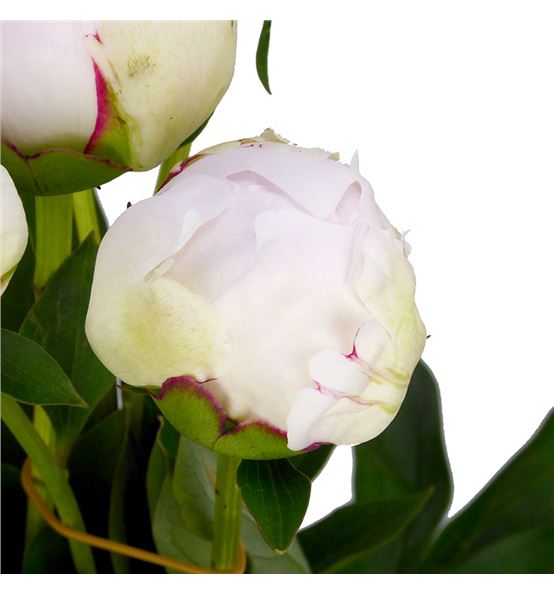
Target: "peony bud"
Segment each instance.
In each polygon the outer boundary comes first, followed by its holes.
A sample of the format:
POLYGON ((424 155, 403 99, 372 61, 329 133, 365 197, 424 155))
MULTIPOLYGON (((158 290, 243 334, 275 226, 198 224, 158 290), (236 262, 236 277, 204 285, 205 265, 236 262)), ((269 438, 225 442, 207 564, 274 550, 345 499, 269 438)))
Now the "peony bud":
POLYGON ((0 222, 0 295, 4 292, 13 274, 18 263, 25 251, 28 238, 28 231, 25 213, 21 200, 11 179, 5 168, 0 165, 1 189, 0 222))
POLYGON ((2 158, 18 187, 35 194, 60 194, 88 188, 107 181, 128 170, 146 170, 155 166, 170 155, 209 118, 228 87, 233 74, 236 44, 236 25, 234 21, 88 22, 14 22, 2 23, 2 158))
MULTIPOLYGON (((407 258, 408 246, 375 203, 370 185, 359 173, 356 156, 350 165, 338 163, 337 156, 319 150, 298 148, 267 130, 261 137, 222 145, 203 152, 176 167, 157 196, 129 208, 107 232, 98 254, 86 327, 90 344, 106 367, 131 385, 160 385, 170 377, 188 376, 182 384, 201 383, 200 391, 226 419, 245 427, 256 423, 288 438, 288 449, 303 450, 318 443, 357 444, 376 437, 391 423, 403 400, 413 371, 422 353, 426 334, 414 302, 415 278, 407 258)), ((166 394, 181 381, 172 378, 161 393, 160 408, 181 433, 191 432, 181 420, 179 400, 174 398, 170 407, 165 405, 166 394)))

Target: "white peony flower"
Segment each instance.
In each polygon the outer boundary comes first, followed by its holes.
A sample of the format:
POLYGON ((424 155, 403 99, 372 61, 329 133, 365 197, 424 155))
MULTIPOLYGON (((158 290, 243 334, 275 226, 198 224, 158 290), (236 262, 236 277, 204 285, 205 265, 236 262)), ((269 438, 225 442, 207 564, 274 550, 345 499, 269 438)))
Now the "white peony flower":
POLYGON ((13 274, 18 263, 25 251, 28 238, 28 231, 25 213, 21 200, 11 179, 5 168, 0 165, 1 188, 0 215, 0 295, 4 292, 13 274))
POLYGON ((205 122, 220 101, 230 83, 234 69, 236 42, 236 23, 232 21, 168 21, 54 22, 12 21, 2 23, 2 131, 3 151, 19 164, 12 167, 19 177, 31 174, 40 190, 48 189, 48 167, 41 166, 40 157, 42 152, 64 149, 89 157, 89 167, 114 166, 115 175, 127 169, 144 170, 154 167, 167 157, 205 122), (17 161, 17 157, 24 159, 30 173, 17 161), (93 158, 108 160, 98 164, 93 158))
POLYGON ((321 150, 298 148, 267 130, 262 136, 210 148, 175 168, 157 196, 129 208, 110 228, 99 249, 86 327, 89 341, 104 365, 131 385, 161 385, 167 378, 188 375, 201 383, 234 422, 261 421, 287 434, 289 449, 300 450, 317 443, 356 444, 372 439, 384 430, 398 411, 427 337, 414 302, 415 278, 407 257, 407 245, 375 203, 370 185, 359 173, 356 157, 349 166, 338 162, 336 156, 321 150))

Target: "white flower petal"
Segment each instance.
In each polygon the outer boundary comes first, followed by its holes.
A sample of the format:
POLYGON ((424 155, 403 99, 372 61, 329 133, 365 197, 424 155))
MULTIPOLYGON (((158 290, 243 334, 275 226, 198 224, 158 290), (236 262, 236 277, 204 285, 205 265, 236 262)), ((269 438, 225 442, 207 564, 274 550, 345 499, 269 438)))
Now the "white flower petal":
POLYGON ((17 264, 25 251, 28 238, 28 229, 25 214, 21 200, 10 176, 5 168, 0 165, 1 190, 0 219, 0 295, 4 292, 17 264))
POLYGON ((65 147, 80 151, 84 150, 95 127, 97 112, 96 84, 92 59, 83 44, 86 34, 94 31, 93 24, 68 21, 61 22, 45 21, 4 21, 2 27, 2 139, 16 146, 18 150, 26 154, 32 154, 46 148, 65 147))
MULTIPOLYGON (((227 191, 233 191, 233 198, 229 207, 218 217, 210 223, 209 233, 195 234, 175 258, 176 262, 167 275, 182 283, 192 291, 212 301, 224 292, 252 266, 257 248, 256 232, 254 222, 259 214, 269 210, 284 209, 291 210, 294 206, 286 195, 259 185, 253 180, 248 181, 243 180, 238 191, 233 183, 227 182, 227 191)), ((187 177, 167 190, 162 196, 188 191, 189 180, 194 178, 187 177)))
POLYGON ((221 214, 230 204, 229 187, 218 180, 199 176, 189 180, 186 201, 178 194, 168 194, 138 203, 126 211, 107 232, 99 249, 86 325, 87 336, 99 359, 125 382, 136 385, 158 385, 171 376, 188 374, 200 381, 221 373, 229 348, 220 323, 204 297, 198 296, 181 284, 164 276, 173 264, 175 256, 198 229, 221 214), (206 200, 205 191, 214 193, 211 200, 206 200))
POLYGON ((337 403, 337 398, 331 395, 322 393, 314 389, 307 388, 300 391, 293 400, 287 420, 287 429, 288 447, 292 450, 302 450, 315 443, 311 436, 312 425, 327 411, 337 403))
POLYGON ((199 159, 191 163, 183 172, 183 176, 204 172, 226 178, 242 171, 251 171, 261 176, 284 191, 301 207, 311 214, 319 218, 326 218, 333 214, 346 190, 351 186, 354 180, 348 167, 330 158, 331 154, 318 150, 304 150, 287 144, 261 140, 261 141, 239 146, 236 150, 229 152, 206 153, 199 159))
POLYGON ((199 383, 222 373, 226 368, 230 348, 220 322, 206 301, 171 279, 159 278, 149 283, 139 283, 125 287, 107 287, 103 293, 97 287, 90 303, 86 326, 87 336, 97 356, 123 381, 136 386, 149 385, 160 386, 169 377, 185 375, 193 376, 199 383))
MULTIPOLYGON (((310 441, 315 442, 329 442, 335 444, 353 445, 362 443, 374 438, 384 431, 394 418, 398 410, 399 405, 395 407, 372 404, 362 404, 343 397, 331 407, 313 424, 310 434, 310 441)), ((396 390, 400 404, 405 394, 406 389, 401 392, 396 390)))
POLYGON ((351 351, 354 334, 367 317, 367 312, 350 288, 343 285, 349 258, 352 229, 318 220, 296 211, 279 210, 265 213, 257 218, 256 226, 259 248, 252 268, 212 304, 223 322, 233 351, 232 362, 226 374, 208 386, 236 419, 265 419, 280 428, 284 428, 292 400, 301 389, 312 385, 308 370, 308 362, 315 353, 327 348, 345 352, 351 351))
POLYGON ((377 360, 385 348, 387 343, 392 339, 387 333, 383 326, 376 320, 372 318, 366 321, 359 330, 355 338, 354 344, 356 355, 362 360, 372 367, 376 365, 377 360))
POLYGON ((134 169, 150 169, 167 157, 210 116, 227 89, 233 75, 236 43, 236 24, 232 21, 105 21, 98 24, 98 38, 88 38, 88 48, 104 76, 116 93, 119 112, 128 121, 131 140, 131 159, 134 169))

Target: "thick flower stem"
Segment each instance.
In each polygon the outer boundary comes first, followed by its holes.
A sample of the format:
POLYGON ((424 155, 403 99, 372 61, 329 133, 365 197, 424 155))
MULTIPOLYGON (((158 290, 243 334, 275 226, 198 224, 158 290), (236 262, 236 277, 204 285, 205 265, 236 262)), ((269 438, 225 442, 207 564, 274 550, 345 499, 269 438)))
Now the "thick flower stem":
POLYGON ((214 533, 214 538, 212 554, 212 566, 215 570, 228 571, 236 566, 238 557, 240 536, 240 528, 242 513, 242 501, 240 491, 236 481, 237 471, 241 459, 218 454, 217 463, 215 498, 214 533))
POLYGON ((71 253, 73 236, 73 199, 71 194, 61 196, 36 196, 35 201, 36 231, 35 244, 35 253, 36 257, 34 279, 35 290, 39 295, 43 290, 51 276, 71 253))
POLYGON ((100 240, 107 228, 107 222, 95 189, 90 189, 79 192, 75 192, 72 196, 75 221, 78 240, 81 244, 91 232, 97 244, 99 244, 100 240))
MULTIPOLYGON (((33 409, 33 425, 38 435, 50 452, 55 452, 55 433, 49 418, 41 406, 35 406, 33 409)), ((40 513, 30 500, 28 500, 26 523, 25 545, 28 545, 36 535, 44 524, 44 521, 40 513)), ((32 472, 33 477, 38 481, 36 488, 42 499, 49 508, 52 508, 53 502, 50 494, 41 479, 38 470, 33 467, 32 472)))
MULTIPOLYGON (((2 400, 1 415, 2 419, 25 451, 38 471, 43 482, 48 490, 61 519, 64 523, 76 529, 84 531, 85 527, 77 502, 69 484, 64 471, 57 463, 19 404, 11 398, 3 395, 2 400)), ((70 540, 69 545, 76 570, 80 573, 96 573, 95 566, 91 548, 87 545, 70 540)))

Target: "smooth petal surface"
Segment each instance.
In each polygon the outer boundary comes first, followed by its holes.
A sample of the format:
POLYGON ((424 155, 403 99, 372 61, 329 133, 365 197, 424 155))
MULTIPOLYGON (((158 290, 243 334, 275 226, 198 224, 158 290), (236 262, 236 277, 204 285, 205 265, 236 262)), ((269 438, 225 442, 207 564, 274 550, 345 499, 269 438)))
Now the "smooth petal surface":
POLYGON ((350 166, 337 162, 334 154, 292 146, 269 130, 259 137, 215 146, 176 166, 156 198, 138 204, 121 217, 107 235, 99 255, 89 319, 89 339, 104 363, 130 383, 155 384, 177 374, 192 376, 224 409, 229 420, 238 423, 268 423, 278 432, 287 432, 289 449, 301 450, 318 443, 356 444, 377 436, 392 420, 402 402, 425 341, 425 331, 414 302, 415 281, 404 239, 390 224, 376 203, 369 183, 358 173, 356 156, 350 166), (125 350, 132 352, 121 368, 115 369, 125 350), (117 298, 120 310, 105 303, 117 298), (101 343, 110 344, 102 356, 101 343))
POLYGON ((0 165, 1 190, 0 219, 0 295, 4 292, 17 264, 25 251, 28 239, 28 229, 25 214, 21 200, 11 179, 6 169, 0 165))
POLYGON ((164 275, 172 266, 173 258, 199 228, 215 218, 229 206, 229 193, 219 181, 200 176, 190 182, 188 199, 186 203, 177 195, 140 202, 126 211, 108 231, 99 249, 86 325, 87 337, 100 360, 121 379, 132 385, 160 385, 169 377, 189 374, 202 381, 221 372, 229 348, 220 323, 205 299, 164 275), (204 192, 213 192, 213 201, 205 200, 204 192))
POLYGON ((271 131, 267 131, 259 137, 236 143, 227 143, 200 153, 203 157, 192 162, 181 175, 185 177, 199 173, 208 173, 225 179, 244 172, 254 172, 264 180, 292 198, 301 209, 318 218, 327 218, 333 214, 340 199, 354 181, 347 166, 337 162, 338 155, 317 149, 306 149, 287 144, 286 140, 276 135, 271 131))
POLYGON ((235 419, 266 419, 280 428, 286 428, 286 421, 294 395, 302 388, 310 385, 308 365, 312 355, 328 347, 340 350, 349 350, 353 336, 368 314, 355 295, 343 285, 348 270, 352 233, 352 229, 317 220, 297 211, 275 211, 265 213, 257 219, 258 249, 255 261, 248 273, 226 291, 213 305, 224 322, 232 347, 232 364, 226 374, 210 384, 210 389, 217 395, 235 419))
POLYGON ((231 21, 106 21, 98 24, 97 35, 87 38, 87 47, 105 79, 113 91, 118 115, 127 123, 131 153, 131 166, 136 170, 150 169, 167 157, 210 116, 227 89, 233 75, 236 45, 236 23, 231 21))
POLYGON ((86 34, 94 31, 94 24, 71 21, 58 22, 50 21, 3 21, 2 26, 2 140, 14 144, 21 153, 32 154, 48 148, 59 147, 83 151, 94 129, 97 115, 97 98, 93 62, 83 43, 86 34))

